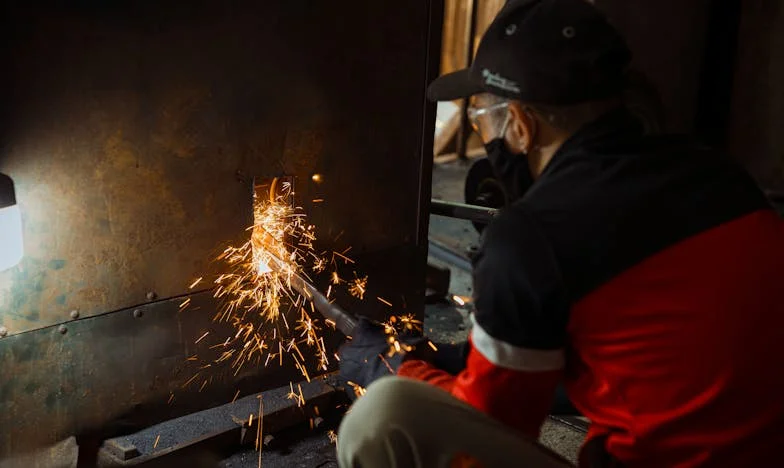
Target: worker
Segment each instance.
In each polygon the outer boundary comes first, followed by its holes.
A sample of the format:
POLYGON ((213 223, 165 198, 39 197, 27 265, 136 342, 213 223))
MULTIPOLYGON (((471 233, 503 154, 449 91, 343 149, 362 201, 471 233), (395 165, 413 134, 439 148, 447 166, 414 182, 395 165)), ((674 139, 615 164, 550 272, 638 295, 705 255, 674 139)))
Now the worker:
POLYGON ((468 115, 498 175, 519 197, 485 229, 473 271, 475 309, 463 370, 448 372, 435 356, 416 350, 388 357, 383 329, 364 319, 354 339, 341 348, 341 375, 366 389, 342 422, 338 436, 338 458, 341 467, 535 467, 568 466, 564 460, 535 444, 557 386, 563 382, 573 404, 590 420, 590 429, 579 455, 580 467, 779 467, 784 436, 784 304, 780 297, 784 259, 784 224, 751 178, 728 157, 685 136, 644 136, 639 122, 624 108, 621 97, 631 53, 620 35, 590 2, 582 0, 509 0, 483 35, 471 68, 440 77, 428 89, 429 98, 439 101, 470 97, 468 115))

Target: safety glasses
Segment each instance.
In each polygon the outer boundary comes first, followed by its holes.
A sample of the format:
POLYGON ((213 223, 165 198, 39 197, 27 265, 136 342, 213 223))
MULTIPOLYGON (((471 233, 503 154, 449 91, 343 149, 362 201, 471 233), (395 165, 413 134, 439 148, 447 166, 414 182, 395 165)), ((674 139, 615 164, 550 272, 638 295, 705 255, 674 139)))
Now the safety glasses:
POLYGON ((485 144, 494 139, 502 136, 506 129, 509 117, 508 114, 509 102, 505 101, 486 106, 477 107, 472 104, 468 106, 466 111, 468 119, 472 126, 485 144))

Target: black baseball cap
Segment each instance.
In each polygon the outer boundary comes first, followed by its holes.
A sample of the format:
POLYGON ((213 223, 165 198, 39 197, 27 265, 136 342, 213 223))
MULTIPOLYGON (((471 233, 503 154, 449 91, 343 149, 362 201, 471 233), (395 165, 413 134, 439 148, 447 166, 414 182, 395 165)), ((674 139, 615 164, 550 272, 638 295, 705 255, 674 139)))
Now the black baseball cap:
POLYGON ((531 103, 567 105, 610 97, 621 92, 625 84, 625 70, 631 59, 631 54, 622 36, 588 0, 508 0, 481 38, 472 67, 439 77, 428 87, 428 98, 433 101, 448 101, 485 92, 504 97, 531 103))

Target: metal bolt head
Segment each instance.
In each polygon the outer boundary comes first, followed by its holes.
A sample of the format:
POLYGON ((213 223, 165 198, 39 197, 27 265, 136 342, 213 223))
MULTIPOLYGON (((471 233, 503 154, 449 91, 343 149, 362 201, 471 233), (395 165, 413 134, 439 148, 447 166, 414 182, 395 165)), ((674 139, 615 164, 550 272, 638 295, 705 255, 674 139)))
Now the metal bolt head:
POLYGON ((143 315, 143 311, 140 309, 135 309, 133 312, 133 316, 136 318, 141 318, 143 315))
POLYGON ((61 334, 66 334, 68 330, 66 326, 64 325, 60 325, 58 328, 58 332, 61 334))
POLYGON ((75 309, 70 311, 70 316, 72 319, 76 319, 79 318, 80 315, 78 310, 75 309))
POLYGON ((147 300, 149 300, 151 301, 156 299, 157 298, 157 294, 153 291, 149 291, 146 295, 147 300))
POLYGON ((7 335, 8 331, 6 327, 2 326, 0 326, 0 338, 4 337, 7 335))

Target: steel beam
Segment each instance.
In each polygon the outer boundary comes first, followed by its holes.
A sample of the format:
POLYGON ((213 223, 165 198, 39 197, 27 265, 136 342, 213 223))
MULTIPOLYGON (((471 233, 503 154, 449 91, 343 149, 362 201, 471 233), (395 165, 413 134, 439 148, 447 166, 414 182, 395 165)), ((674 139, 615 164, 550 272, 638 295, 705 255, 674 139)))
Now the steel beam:
POLYGON ((498 209, 441 200, 433 199, 431 202, 431 213, 436 215, 468 220, 475 222, 487 224, 491 222, 499 213, 498 209))

